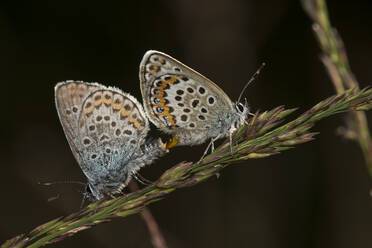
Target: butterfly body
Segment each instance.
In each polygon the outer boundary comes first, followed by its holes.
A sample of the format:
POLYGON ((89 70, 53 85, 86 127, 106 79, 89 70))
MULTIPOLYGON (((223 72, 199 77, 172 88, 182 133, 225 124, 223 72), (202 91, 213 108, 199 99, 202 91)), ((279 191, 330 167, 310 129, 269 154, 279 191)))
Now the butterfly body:
POLYGON ((178 137, 178 145, 195 145, 203 143, 209 139, 216 139, 229 136, 244 123, 248 110, 247 106, 240 104, 234 104, 222 89, 210 80, 168 55, 157 51, 149 50, 144 56, 140 65, 140 72, 141 90, 143 98, 145 111, 149 119, 161 130, 167 133, 178 137))
POLYGON ((108 87, 95 83, 88 83, 76 81, 65 81, 57 84, 55 88, 57 110, 65 133, 73 154, 87 178, 90 191, 94 199, 101 199, 105 196, 120 192, 128 183, 133 175, 143 166, 150 163, 156 158, 165 154, 166 150, 160 139, 156 140, 146 141, 147 133, 149 129, 149 123, 140 103, 134 97, 115 88, 108 87))

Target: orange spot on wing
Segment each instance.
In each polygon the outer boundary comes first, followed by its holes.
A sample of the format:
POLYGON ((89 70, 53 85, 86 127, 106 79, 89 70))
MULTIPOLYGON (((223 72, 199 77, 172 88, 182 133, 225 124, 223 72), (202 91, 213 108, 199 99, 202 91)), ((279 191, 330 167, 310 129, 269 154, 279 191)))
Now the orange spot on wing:
POLYGON ((174 126, 175 125, 175 121, 173 115, 170 114, 169 111, 170 108, 164 104, 166 104, 166 101, 164 97, 164 90, 169 84, 171 85, 178 81, 179 80, 175 77, 170 77, 170 79, 166 80, 162 80, 162 84, 159 86, 154 88, 156 89, 160 92, 159 93, 155 95, 155 94, 152 96, 157 98, 161 101, 158 103, 154 104, 154 106, 163 108, 164 110, 163 112, 159 113, 160 112, 155 112, 156 115, 161 116, 167 116, 168 118, 169 124, 170 126, 174 126))
POLYGON ((95 107, 97 107, 101 105, 102 103, 102 99, 98 100, 95 100, 93 104, 94 104, 95 107))
POLYGON ((116 103, 112 104, 112 109, 115 110, 120 110, 122 106, 121 104, 114 104, 116 103))
POLYGON ((120 111, 121 116, 125 117, 130 115, 131 111, 132 110, 127 110, 123 108, 122 107, 121 113, 120 111))
POLYGON ((158 112, 155 113, 156 115, 161 116, 167 116, 168 118, 169 124, 170 126, 174 126, 175 124, 175 120, 174 122, 173 114, 172 116, 169 112, 169 108, 168 106, 164 106, 164 103, 162 106, 159 102, 159 104, 155 104, 155 106, 157 106, 158 108, 158 106, 163 108, 164 110, 164 111, 160 113, 158 112))
POLYGON ((136 129, 141 130, 143 129, 143 127, 136 119, 132 118, 130 118, 129 121, 129 123, 133 124, 136 129))
POLYGON ((103 100, 104 104, 109 105, 112 103, 112 99, 110 97, 109 99, 105 98, 103 100))
POLYGON ((92 113, 93 111, 93 106, 89 108, 85 108, 84 110, 84 114, 88 115, 92 113))
POLYGON ((149 68, 152 74, 153 73, 154 74, 160 70, 160 67, 152 64, 152 65, 149 66, 149 68))
POLYGON ((170 79, 165 82, 169 84, 174 84, 177 80, 177 78, 175 77, 171 77, 170 79))

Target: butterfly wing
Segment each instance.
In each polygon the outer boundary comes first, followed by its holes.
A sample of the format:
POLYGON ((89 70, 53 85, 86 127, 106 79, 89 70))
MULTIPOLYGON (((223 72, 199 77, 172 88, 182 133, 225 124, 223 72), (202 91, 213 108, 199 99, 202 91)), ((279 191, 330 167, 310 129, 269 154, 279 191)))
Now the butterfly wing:
POLYGON ((161 52, 149 50, 144 56, 140 65, 140 78, 141 90, 144 101, 144 108, 150 120, 159 128, 165 132, 178 136, 179 140, 179 145, 190 145, 202 143, 207 139, 215 137, 222 133, 224 135, 231 125, 234 112, 233 104, 228 96, 214 83, 200 74, 173 58, 161 52))
POLYGON ((58 83, 55 87, 55 99, 57 112, 65 134, 71 149, 76 160, 81 164, 81 159, 80 155, 78 151, 79 144, 78 137, 78 129, 77 122, 83 99, 91 92, 98 89, 103 86, 93 83, 84 83, 80 81, 67 81, 58 83))
MULTIPOLYGON (((148 121, 140 103, 132 96, 114 88, 107 88, 105 87, 92 92, 84 99, 78 121, 78 135, 81 146, 80 150, 83 161, 82 168, 90 182, 97 191, 115 191, 128 181, 134 168, 128 166, 129 161, 135 160, 138 156, 142 156, 140 148, 144 143, 149 127, 148 121)), ((131 163, 132 167, 137 165, 131 163)))
MULTIPOLYGON (((82 170, 88 179, 91 192, 96 199, 101 199, 104 195, 113 193, 119 190, 128 183, 132 173, 139 169, 142 166, 151 162, 151 159, 146 157, 142 150, 149 127, 148 121, 141 105, 135 98, 117 89, 94 83, 74 82, 59 83, 56 87, 56 100, 57 108, 63 128, 72 150, 82 170)), ((163 147, 153 145, 146 148, 151 147, 151 152, 157 155, 163 154, 163 147)))
POLYGON ((118 167, 109 159, 118 155, 124 164, 138 148, 143 143, 148 131, 148 121, 143 111, 140 103, 133 97, 114 88, 104 88, 95 91, 86 97, 82 105, 82 110, 79 116, 78 123, 79 141, 81 145, 85 160, 93 159, 99 161, 100 164, 108 169, 111 167, 118 167))

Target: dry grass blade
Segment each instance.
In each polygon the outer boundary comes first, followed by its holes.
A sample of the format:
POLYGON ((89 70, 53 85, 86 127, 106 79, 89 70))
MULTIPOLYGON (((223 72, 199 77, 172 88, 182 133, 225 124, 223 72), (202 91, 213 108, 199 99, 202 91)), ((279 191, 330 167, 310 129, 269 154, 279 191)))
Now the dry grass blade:
MULTIPOLYGON (((313 30, 318 40, 323 53, 321 55, 321 59, 327 70, 337 93, 340 94, 351 88, 359 89, 359 85, 354 75, 351 70, 348 60, 344 44, 336 29, 331 26, 327 6, 325 0, 302 0, 303 7, 313 21, 313 30)), ((354 112, 349 114, 346 123, 346 128, 343 128, 344 137, 356 141, 359 145, 363 153, 370 176, 372 177, 372 142, 365 113, 361 112, 354 112)), ((365 104, 361 107, 356 102, 353 109, 357 110, 365 110, 370 108, 371 100, 369 100, 369 104, 365 104)))
POLYGON ((316 122, 329 116, 357 109, 371 109, 372 89, 365 89, 360 91, 354 90, 349 90, 341 94, 333 96, 317 104, 294 120, 283 125, 279 125, 285 117, 294 111, 294 109, 285 110, 282 106, 262 113, 258 113, 249 120, 247 125, 238 130, 233 137, 233 153, 231 153, 228 141, 219 146, 213 153, 204 158, 200 164, 194 164, 190 162, 182 162, 169 169, 153 184, 131 194, 106 201, 101 201, 90 204, 84 209, 63 218, 59 218, 37 227, 26 235, 20 235, 5 242, 1 247, 39 247, 50 243, 59 241, 80 231, 91 227, 97 224, 111 220, 112 218, 123 217, 140 212, 144 206, 159 200, 179 188, 192 186, 218 174, 224 167, 249 159, 271 156, 305 142, 311 141, 316 133, 308 131, 316 122))

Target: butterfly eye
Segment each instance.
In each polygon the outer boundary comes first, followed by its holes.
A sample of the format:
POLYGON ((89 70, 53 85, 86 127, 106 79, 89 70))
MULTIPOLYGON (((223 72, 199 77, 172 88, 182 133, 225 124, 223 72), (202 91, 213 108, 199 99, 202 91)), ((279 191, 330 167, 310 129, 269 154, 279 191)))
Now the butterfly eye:
POLYGON ((236 109, 239 113, 243 113, 245 111, 245 107, 241 102, 240 104, 239 102, 235 104, 236 109))
POLYGON ((234 123, 234 127, 237 129, 239 125, 238 126, 238 121, 235 121, 234 123))

